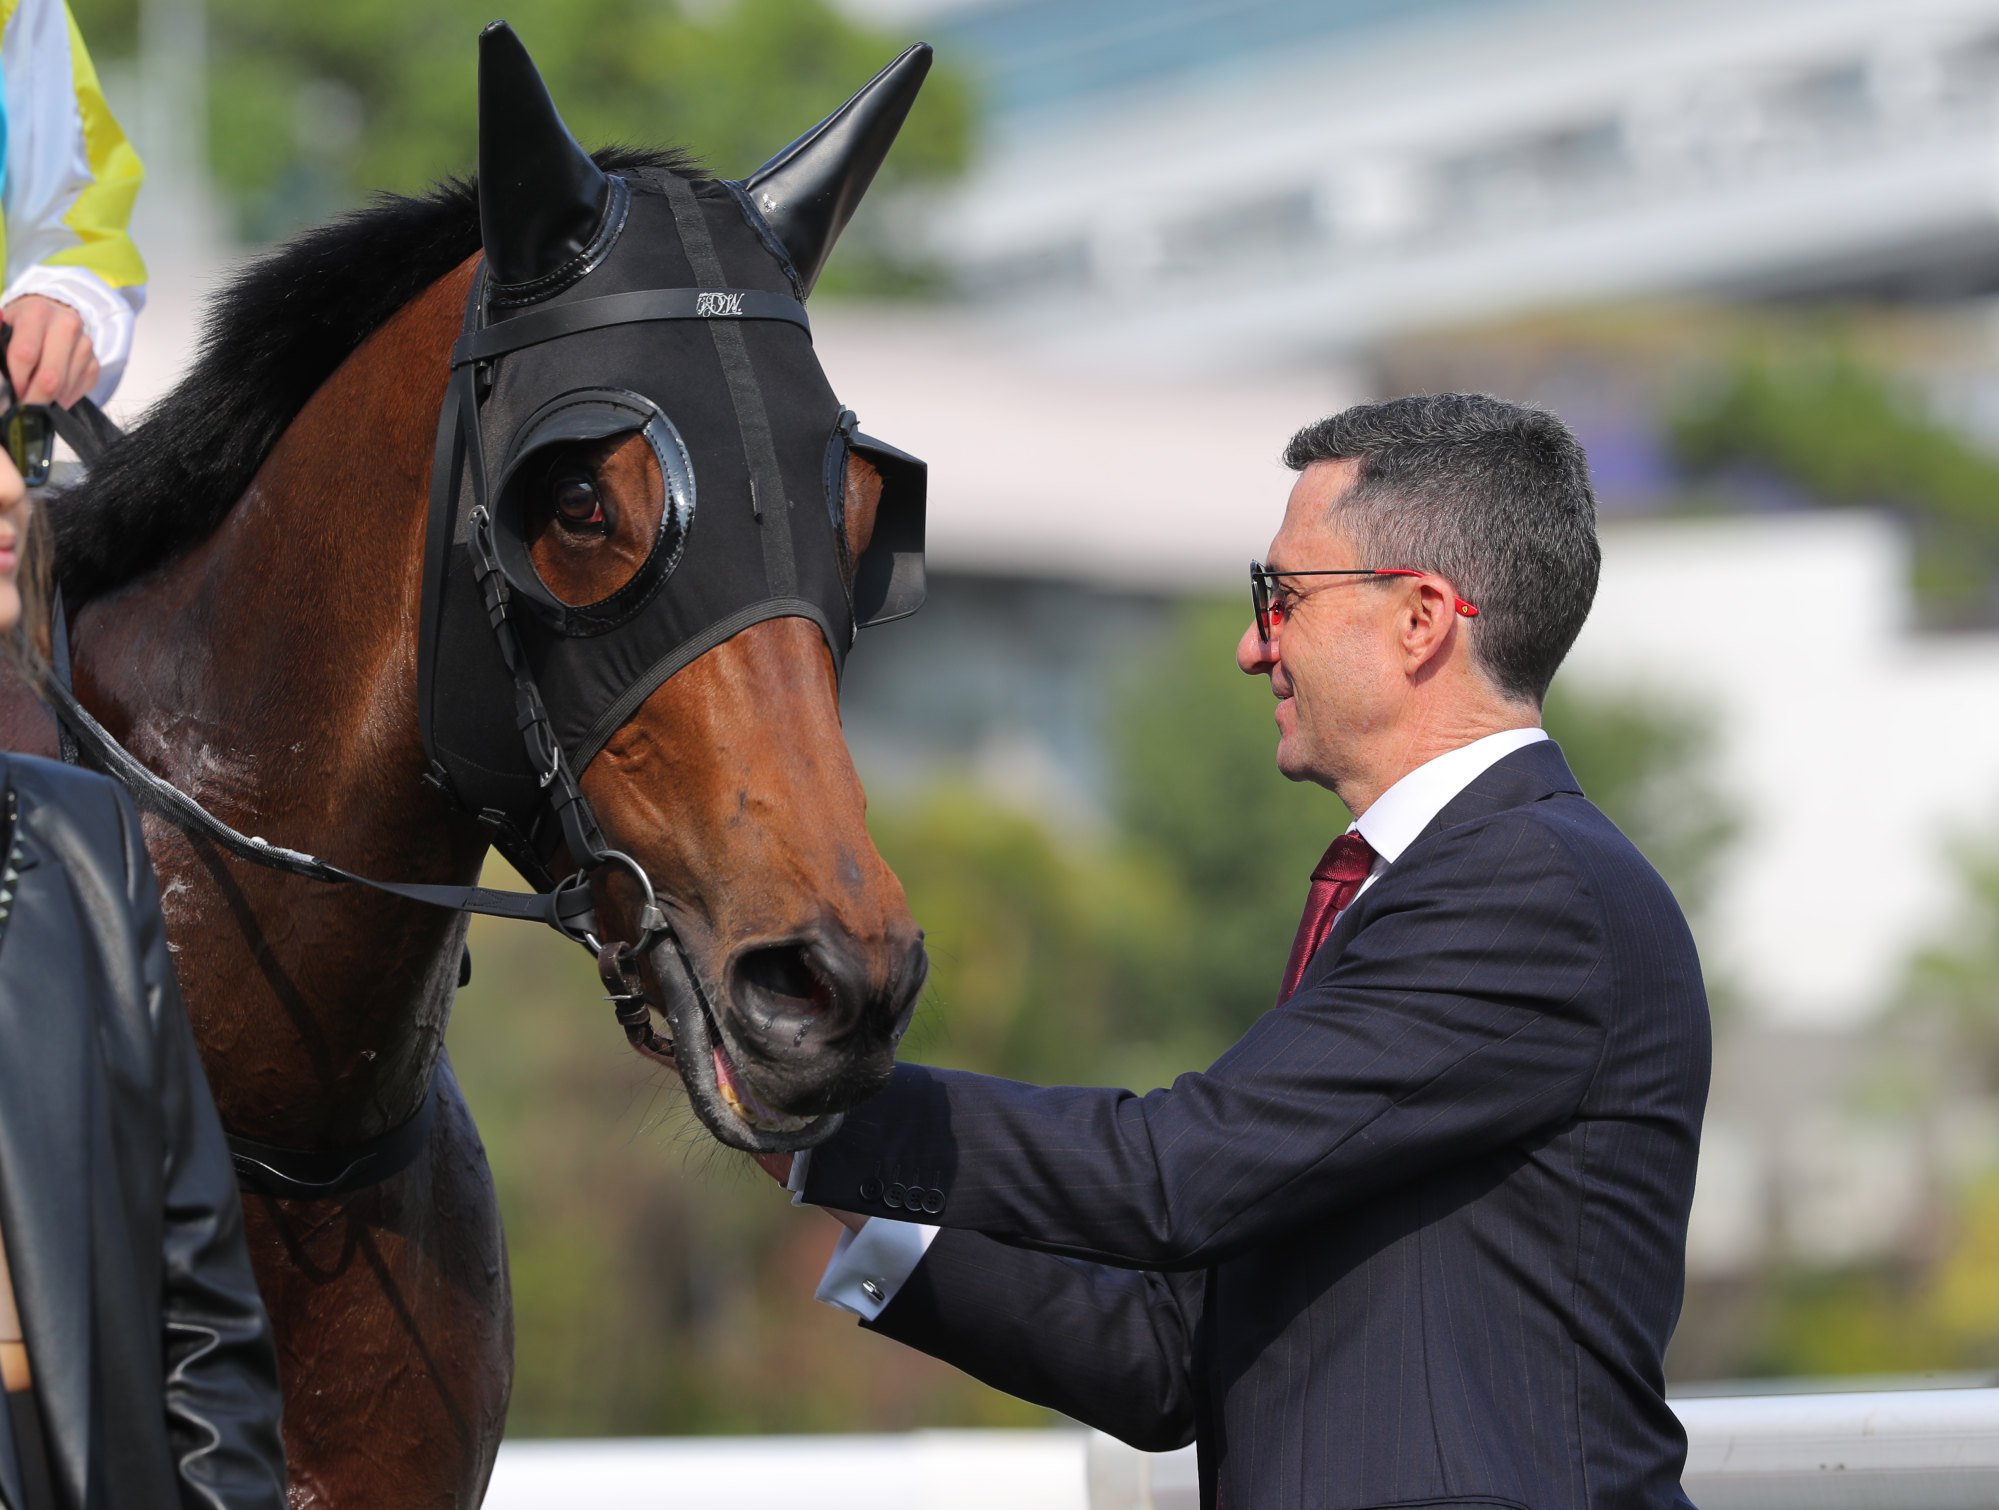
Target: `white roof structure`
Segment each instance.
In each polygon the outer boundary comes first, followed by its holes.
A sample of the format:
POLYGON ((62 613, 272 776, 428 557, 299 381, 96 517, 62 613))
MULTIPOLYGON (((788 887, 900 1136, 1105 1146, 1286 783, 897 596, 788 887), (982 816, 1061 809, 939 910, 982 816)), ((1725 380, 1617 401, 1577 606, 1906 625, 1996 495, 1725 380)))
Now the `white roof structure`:
POLYGON ((1131 376, 1112 383, 1042 359, 992 347, 977 326, 959 317, 838 305, 815 317, 815 343, 837 393, 860 415, 863 429, 924 458, 930 465, 928 528, 933 563, 940 569, 1067 579, 1153 590, 1224 590, 1241 584, 1249 558, 1262 555, 1278 525, 1292 479, 1278 457, 1296 428, 1355 401, 1359 393, 1332 375, 1304 374, 1245 380, 1131 376))
MULTIPOLYGON (((1047 0, 929 6, 940 49, 986 83, 998 120, 969 179, 914 226, 1006 336, 1124 371, 1251 369, 1353 349, 1403 334, 1581 302, 1651 295, 1990 286, 1999 244, 1999 0, 1404 0, 1399 3, 1159 0, 1081 8, 1047 0)), ((910 28, 914 0, 883 14, 910 28)))

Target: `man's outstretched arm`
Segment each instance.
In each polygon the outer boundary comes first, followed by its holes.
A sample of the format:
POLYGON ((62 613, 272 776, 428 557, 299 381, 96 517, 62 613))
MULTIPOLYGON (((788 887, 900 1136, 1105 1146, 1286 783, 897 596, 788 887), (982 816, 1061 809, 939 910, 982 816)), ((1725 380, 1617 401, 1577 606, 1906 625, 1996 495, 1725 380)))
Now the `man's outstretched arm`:
POLYGON ((850 1112, 839 1134, 812 1152, 804 1199, 869 1215, 903 1216, 985 1234, 1018 1246, 1137 1269, 1199 1269, 1358 1203, 1375 1192, 1574 1116, 1603 1050, 1606 1003, 1614 998, 1601 911, 1559 838, 1527 814, 1512 814, 1446 834, 1418 868, 1380 883, 1370 916, 1330 972, 1261 1020, 1211 1068, 1144 1096, 1108 1089, 1038 1087, 915 1066, 898 1067, 888 1091, 850 1112))

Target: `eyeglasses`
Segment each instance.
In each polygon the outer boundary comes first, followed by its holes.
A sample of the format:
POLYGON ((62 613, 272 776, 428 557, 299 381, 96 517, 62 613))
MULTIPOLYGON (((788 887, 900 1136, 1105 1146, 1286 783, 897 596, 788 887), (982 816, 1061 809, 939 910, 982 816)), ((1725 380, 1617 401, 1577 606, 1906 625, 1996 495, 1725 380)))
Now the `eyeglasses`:
POLYGON ((55 434, 52 416, 45 406, 19 404, 5 372, 4 361, 11 327, 0 326, 0 393, 4 393, 4 413, 0 413, 0 439, 4 439, 6 451, 28 487, 39 487, 47 482, 51 471, 55 434))
MULTIPOLYGON (((1341 576, 1380 577, 1419 577, 1427 574, 1412 568, 1371 568, 1282 571, 1265 567, 1260 561, 1250 562, 1250 583, 1256 622, 1260 638, 1267 644, 1272 642, 1274 629, 1281 624, 1285 610, 1283 604, 1273 599, 1273 588, 1280 577, 1341 576)), ((1454 594, 1455 612, 1469 619, 1478 616, 1479 608, 1454 594)))

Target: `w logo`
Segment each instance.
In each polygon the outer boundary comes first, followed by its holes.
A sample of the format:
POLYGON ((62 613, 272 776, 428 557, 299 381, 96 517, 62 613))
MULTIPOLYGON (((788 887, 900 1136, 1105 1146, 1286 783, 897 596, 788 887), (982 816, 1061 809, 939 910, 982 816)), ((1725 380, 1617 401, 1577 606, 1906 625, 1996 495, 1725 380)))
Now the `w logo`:
POLYGON ((700 292, 697 298, 697 314, 702 318, 723 317, 742 317, 742 293, 720 292, 700 292))

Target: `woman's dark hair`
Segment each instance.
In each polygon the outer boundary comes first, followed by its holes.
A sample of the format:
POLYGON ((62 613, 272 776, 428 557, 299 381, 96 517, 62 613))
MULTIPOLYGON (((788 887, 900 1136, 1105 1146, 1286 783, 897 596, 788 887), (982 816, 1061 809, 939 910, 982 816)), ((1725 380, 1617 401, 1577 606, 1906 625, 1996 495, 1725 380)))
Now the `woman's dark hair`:
POLYGON ((18 675, 31 686, 39 686, 48 671, 51 654, 51 584, 53 577, 53 535, 48 520, 48 493, 32 497, 16 578, 21 607, 20 618, 12 630, 0 638, 0 647, 18 675))

